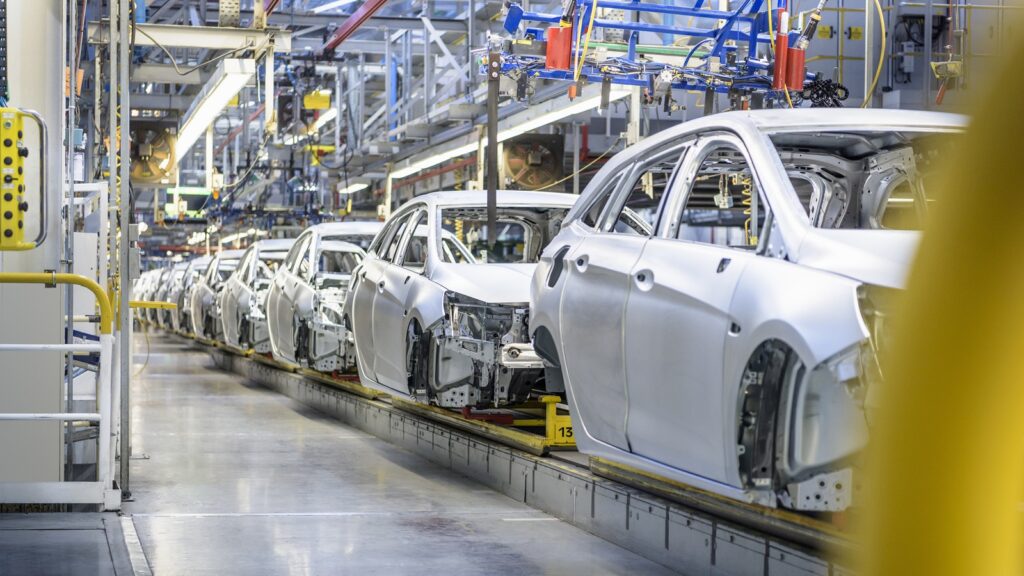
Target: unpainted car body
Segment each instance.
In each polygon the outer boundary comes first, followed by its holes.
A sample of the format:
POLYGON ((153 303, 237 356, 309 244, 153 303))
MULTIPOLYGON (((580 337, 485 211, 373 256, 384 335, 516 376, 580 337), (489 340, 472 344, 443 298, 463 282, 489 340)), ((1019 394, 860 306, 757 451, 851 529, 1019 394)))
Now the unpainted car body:
POLYGON ((172 329, 177 332, 184 332, 191 333, 192 328, 190 319, 191 309, 191 294, 198 280, 205 274, 206 270, 213 258, 209 256, 200 256, 190 260, 185 270, 182 281, 170 293, 171 300, 176 304, 176 308, 171 311, 172 329))
POLYGON ((266 319, 266 297, 273 278, 295 241, 291 239, 259 240, 246 249, 237 267, 227 280, 218 297, 220 312, 221 328, 225 344, 244 350, 252 349, 259 354, 270 352, 270 337, 266 319))
MULTIPOLYGON (((135 282, 132 289, 132 299, 140 301, 148 301, 153 292, 160 275, 164 272, 162 269, 158 268, 144 271, 135 282)), ((147 308, 139 308, 134 310, 134 314, 137 320, 141 322, 148 322, 147 308)))
POLYGON ((355 351, 342 319, 342 309, 349 290, 352 271, 366 255, 362 248, 369 246, 384 224, 380 222, 334 222, 311 226, 300 235, 284 264, 274 278, 267 299, 267 306, 273 355, 278 361, 307 366, 322 372, 344 371, 353 368, 355 351))
POLYGON ((345 307, 345 320, 353 332, 361 382, 367 386, 446 407, 491 406, 522 401, 543 384, 542 366, 532 349, 527 336, 529 285, 537 257, 577 197, 564 194, 510 191, 498 191, 498 243, 488 248, 486 230, 486 196, 478 192, 439 192, 416 197, 397 210, 370 247, 357 271, 345 307))
MULTIPOLYGON (((186 270, 188 267, 188 262, 179 262, 169 266, 169 273, 163 278, 154 295, 154 300, 159 302, 174 303, 178 292, 182 290, 186 270)), ((160 308, 155 310, 155 319, 158 326, 166 330, 172 330, 174 311, 169 309, 160 308)))
POLYGON ((217 298, 227 279, 237 266, 244 250, 228 250, 217 253, 210 263, 205 273, 196 283, 192 291, 190 305, 191 310, 190 319, 192 326, 192 333, 198 338, 209 340, 215 340, 220 339, 221 326, 217 298))
POLYGON ((880 379, 877 351, 891 294, 903 287, 919 234, 895 228, 915 228, 930 202, 923 189, 923 175, 938 163, 948 135, 963 128, 964 118, 929 112, 833 110, 723 112, 659 133, 615 156, 594 178, 542 257, 532 282, 531 335, 552 379, 563 379, 581 452, 744 501, 811 511, 837 511, 850 507, 858 481, 857 460, 868 440, 870 407, 880 379))

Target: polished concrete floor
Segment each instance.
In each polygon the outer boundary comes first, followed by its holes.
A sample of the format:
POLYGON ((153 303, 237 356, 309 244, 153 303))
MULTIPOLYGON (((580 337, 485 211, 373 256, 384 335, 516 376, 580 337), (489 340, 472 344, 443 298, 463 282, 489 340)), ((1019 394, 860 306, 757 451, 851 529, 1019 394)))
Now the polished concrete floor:
POLYGON ((181 574, 228 574, 533 575, 669 574, 662 567, 473 482, 402 449, 316 413, 287 398, 212 368, 208 356, 179 340, 151 335, 148 347, 140 335, 136 342, 136 369, 147 366, 133 384, 133 449, 131 488, 135 500, 124 507, 131 514, 148 561, 157 576, 181 574))

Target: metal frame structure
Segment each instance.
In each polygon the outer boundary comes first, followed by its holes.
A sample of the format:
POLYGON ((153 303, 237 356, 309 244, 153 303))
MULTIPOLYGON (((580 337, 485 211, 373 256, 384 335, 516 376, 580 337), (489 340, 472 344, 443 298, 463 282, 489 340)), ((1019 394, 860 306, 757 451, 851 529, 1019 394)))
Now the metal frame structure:
POLYGON ((66 422, 82 421, 98 423, 97 450, 97 480, 93 482, 0 482, 0 503, 25 504, 99 504, 105 510, 120 510, 121 490, 114 487, 114 470, 112 452, 117 436, 117 416, 113 409, 115 391, 113 386, 114 360, 113 309, 105 291, 92 280, 76 274, 55 273, 0 273, 0 284, 33 284, 54 287, 58 285, 81 286, 92 292, 100 309, 100 331, 98 344, 75 343, 59 344, 0 344, 0 352, 23 351, 46 351, 99 353, 96 396, 98 412, 82 413, 63 412, 55 413, 0 413, 0 421, 49 421, 66 422))

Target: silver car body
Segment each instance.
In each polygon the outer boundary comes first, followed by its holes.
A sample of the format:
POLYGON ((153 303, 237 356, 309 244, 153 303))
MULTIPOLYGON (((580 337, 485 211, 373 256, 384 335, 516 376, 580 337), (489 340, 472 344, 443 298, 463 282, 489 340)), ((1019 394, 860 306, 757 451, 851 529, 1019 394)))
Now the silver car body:
MULTIPOLYGON (((155 293, 155 300, 160 302, 175 303, 177 292, 181 290, 185 276, 185 272, 188 266, 188 262, 180 262, 171 266, 169 274, 162 280, 155 293)), ((156 310, 156 323, 162 328, 168 330, 173 329, 172 318, 175 311, 161 308, 156 310)))
MULTIPOLYGON (((395 212, 371 247, 355 275, 345 307, 345 319, 353 332, 361 383, 394 394, 449 407, 505 404, 536 382, 521 381, 524 376, 539 373, 542 366, 532 350, 525 330, 528 314, 529 286, 535 263, 480 263, 452 234, 444 234, 442 211, 480 211, 486 207, 486 195, 481 192, 438 192, 414 198, 395 212), (469 324, 486 327, 471 331, 469 324), (419 231, 425 226, 425 239, 419 231)), ((558 214, 558 222, 543 221, 551 226, 545 234, 528 236, 528 250, 534 259, 577 197, 552 193, 500 191, 496 202, 501 210, 558 214)))
POLYGON ((354 352, 349 335, 342 322, 342 308, 349 291, 351 275, 342 269, 332 273, 325 264, 340 263, 347 267, 362 260, 365 255, 363 248, 368 247, 384 224, 375 220, 323 223, 309 227, 300 235, 284 264, 274 278, 267 297, 268 322, 270 330, 272 354, 277 361, 298 365, 304 365, 323 372, 331 372, 350 369, 354 364, 354 352))
POLYGON ((274 275, 295 241, 291 239, 257 241, 246 250, 237 267, 226 282, 218 297, 223 338, 226 344, 237 349, 247 350, 251 348, 257 353, 270 352, 270 339, 266 318, 266 297, 274 275))
POLYGON ((218 339, 220 335, 220 325, 217 298, 224 283, 237 266, 244 250, 229 250, 218 253, 211 262, 206 272, 198 281, 192 291, 190 304, 191 310, 190 319, 192 326, 192 332, 196 337, 209 340, 218 339))
POLYGON ((172 329, 179 332, 191 332, 191 323, 190 319, 191 309, 191 293, 197 282, 204 274, 212 259, 209 255, 194 258, 189 261, 184 273, 182 283, 178 285, 172 290, 170 297, 176 305, 175 309, 171 311, 172 329))
MULTIPOLYGON (((583 452, 742 501, 807 510, 839 511, 852 504, 854 462, 868 439, 869 376, 878 375, 875 351, 884 311, 875 300, 903 286, 919 238, 916 232, 881 228, 877 222, 901 182, 916 191, 919 158, 907 150, 903 134, 931 138, 963 130, 963 117, 926 112, 828 109, 722 113, 689 122, 651 137, 615 156, 593 179, 536 268, 531 297, 531 335, 552 376, 564 380, 578 447, 583 452), (696 206, 698 186, 719 186, 708 214, 736 209, 730 187, 737 183, 762 193, 746 195, 744 216, 757 209, 744 246, 714 244, 716 228, 700 229, 696 206), (619 224, 635 216, 621 208, 656 161, 674 166, 647 233, 622 233, 619 224), (836 229, 849 216, 871 222, 870 229, 836 229), (857 160, 844 160, 825 149, 833 143, 857 160), (741 165, 753 179, 728 171, 741 165)), ((913 197, 902 201, 923 210, 927 202, 913 197)))
MULTIPOLYGON (((144 296, 147 301, 160 301, 160 291, 162 286, 165 286, 172 272, 172 266, 167 265, 154 271, 152 281, 147 286, 144 296)), ((150 324, 156 326, 159 320, 159 310, 155 308, 149 307, 143 310, 146 321, 150 324)))

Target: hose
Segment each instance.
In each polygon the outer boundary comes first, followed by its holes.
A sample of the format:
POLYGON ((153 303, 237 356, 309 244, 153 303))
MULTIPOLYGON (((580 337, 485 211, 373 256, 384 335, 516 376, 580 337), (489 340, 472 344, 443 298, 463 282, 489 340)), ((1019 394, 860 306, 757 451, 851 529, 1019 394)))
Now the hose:
POLYGON ((867 108, 870 102, 876 87, 882 71, 887 43, 887 39, 885 27, 884 14, 880 0, 874 0, 875 7, 878 12, 878 16, 881 33, 881 47, 875 74, 870 87, 865 95, 865 99, 860 108, 867 108))

